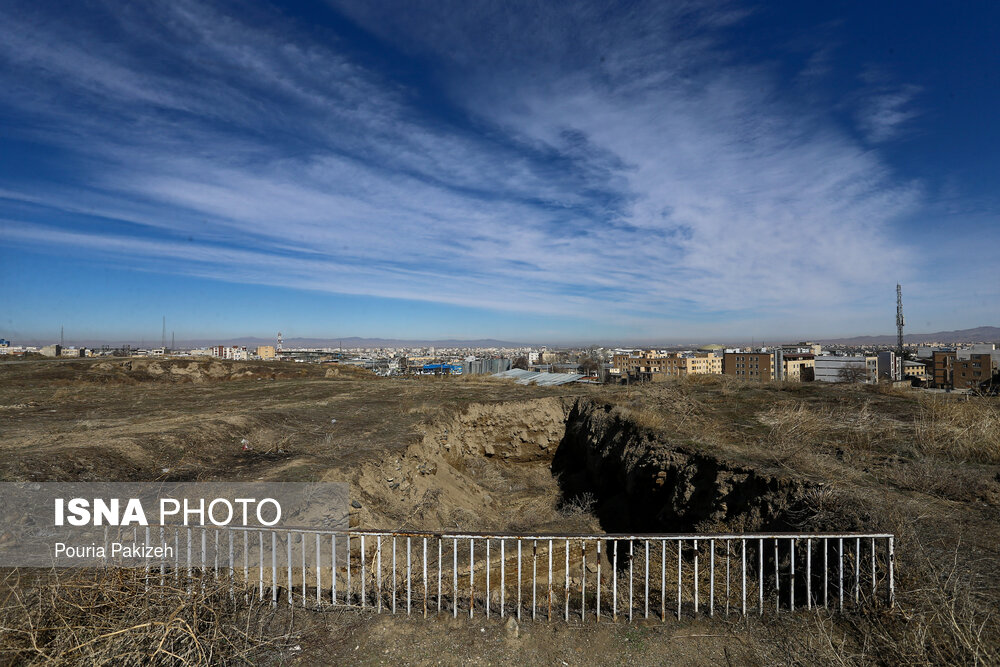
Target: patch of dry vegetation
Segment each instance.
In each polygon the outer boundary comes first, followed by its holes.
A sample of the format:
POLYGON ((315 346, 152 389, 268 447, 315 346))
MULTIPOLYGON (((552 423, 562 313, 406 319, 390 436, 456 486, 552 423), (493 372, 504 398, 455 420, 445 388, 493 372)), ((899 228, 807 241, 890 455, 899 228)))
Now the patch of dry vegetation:
POLYGON ((254 664, 269 653, 276 656, 290 647, 297 636, 290 630, 290 618, 283 619, 268 600, 259 602, 252 588, 201 576, 160 579, 137 569, 91 570, 9 571, 3 581, 0 603, 0 661, 10 664, 180 664, 203 665, 254 664))
POLYGON ((918 408, 914 421, 915 441, 920 451, 926 455, 947 458, 952 460, 994 464, 1000 463, 1000 401, 994 398, 976 397, 958 397, 924 396, 917 402, 918 408))

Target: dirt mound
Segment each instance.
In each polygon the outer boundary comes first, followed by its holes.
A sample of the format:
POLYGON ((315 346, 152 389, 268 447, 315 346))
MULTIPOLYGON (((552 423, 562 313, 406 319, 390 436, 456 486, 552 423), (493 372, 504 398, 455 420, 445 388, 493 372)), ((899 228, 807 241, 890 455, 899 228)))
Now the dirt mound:
POLYGON ((549 398, 496 404, 474 404, 458 415, 425 426, 422 440, 407 448, 403 454, 363 468, 354 481, 363 499, 363 509, 357 518, 360 525, 377 525, 392 521, 392 528, 510 530, 530 527, 540 528, 565 519, 558 514, 559 489, 550 469, 551 460, 565 430, 565 418, 572 404, 570 399, 549 398))
POLYGON ((368 374, 364 369, 289 362, 233 361, 210 358, 156 358, 134 357, 125 359, 77 360, 60 360, 31 363, 10 364, 0 367, 0 377, 9 382, 26 386, 40 384, 60 386, 95 384, 133 384, 149 382, 192 383, 223 382, 241 380, 276 380, 322 378, 368 374))

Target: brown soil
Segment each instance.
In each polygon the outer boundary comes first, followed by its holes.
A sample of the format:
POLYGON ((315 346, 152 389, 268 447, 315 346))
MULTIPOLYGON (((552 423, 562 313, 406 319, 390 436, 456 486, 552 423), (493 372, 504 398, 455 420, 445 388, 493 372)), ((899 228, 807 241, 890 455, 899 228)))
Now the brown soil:
POLYGON ((635 626, 542 624, 413 619, 309 612, 298 618, 302 646, 280 658, 299 662, 416 663, 681 664, 861 663, 985 663, 998 658, 998 590, 990 584, 1000 570, 1000 401, 962 402, 912 393, 814 385, 754 385, 713 377, 639 388, 526 387, 484 378, 379 379, 351 369, 308 365, 163 360, 124 367, 120 361, 25 362, 0 366, 0 480, 151 480, 155 479, 349 481, 360 505, 351 524, 371 528, 559 531, 800 529, 883 530, 897 534, 899 614, 833 618, 806 615, 741 622, 701 619, 635 626), (592 514, 573 501, 585 493, 594 499, 592 514))

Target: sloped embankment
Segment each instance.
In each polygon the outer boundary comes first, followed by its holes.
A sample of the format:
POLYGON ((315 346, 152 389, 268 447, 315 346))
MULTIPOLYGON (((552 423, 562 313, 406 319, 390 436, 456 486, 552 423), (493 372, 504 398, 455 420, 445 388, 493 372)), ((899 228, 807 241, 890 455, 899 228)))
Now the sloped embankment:
POLYGON ((462 413, 428 427, 421 441, 407 449, 405 454, 364 470, 355 481, 366 500, 359 524, 426 529, 507 530, 603 530, 607 532, 684 532, 700 530, 781 530, 799 527, 811 485, 792 477, 765 472, 671 440, 670 434, 641 426, 627 409, 585 399, 548 398, 529 401, 471 405, 462 413), (583 517, 571 508, 590 508, 594 516, 583 517))
POLYGON ((680 532, 714 530, 781 530, 792 528, 804 510, 803 501, 811 485, 794 478, 767 473, 670 440, 670 434, 639 426, 626 409, 580 399, 567 415, 565 432, 552 464, 553 473, 558 475, 564 497, 570 500, 589 493, 595 502, 594 508, 603 528, 610 532, 680 532))

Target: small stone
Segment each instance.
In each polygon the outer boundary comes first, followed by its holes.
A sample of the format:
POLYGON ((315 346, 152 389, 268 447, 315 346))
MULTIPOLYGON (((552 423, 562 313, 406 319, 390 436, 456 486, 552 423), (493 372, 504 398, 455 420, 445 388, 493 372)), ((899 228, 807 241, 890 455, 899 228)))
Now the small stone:
POLYGON ((515 638, 519 638, 519 627, 514 617, 509 617, 505 627, 508 636, 515 638))
POLYGON ((356 500, 351 501, 351 506, 356 509, 360 509, 362 506, 360 502, 356 500))

